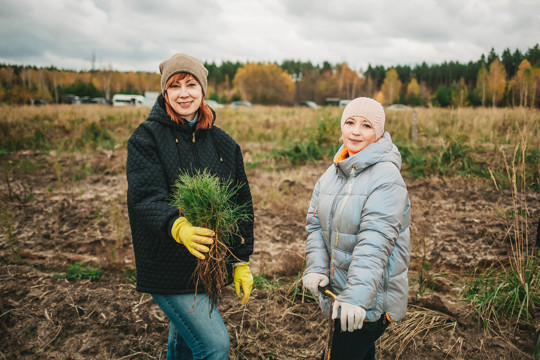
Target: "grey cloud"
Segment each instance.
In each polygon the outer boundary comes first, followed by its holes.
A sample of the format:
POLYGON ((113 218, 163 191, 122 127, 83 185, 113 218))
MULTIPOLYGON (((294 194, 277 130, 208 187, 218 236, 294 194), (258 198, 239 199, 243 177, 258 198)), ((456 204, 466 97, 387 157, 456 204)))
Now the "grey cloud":
POLYGON ((99 66, 112 64, 115 69, 157 71, 157 63, 181 50, 208 61, 232 60, 247 61, 279 61, 285 59, 300 59, 315 62, 329 61, 333 63, 345 61, 364 67, 367 63, 384 65, 457 60, 464 62, 477 59, 493 47, 500 53, 505 48, 525 50, 539 42, 540 2, 536 0, 457 0, 453 1, 421 0, 400 1, 388 0, 346 0, 331 2, 324 0, 259 0, 232 0, 225 2, 214 0, 187 1, 183 0, 164 0, 157 2, 142 0, 57 0, 53 1, 15 0, 0 0, 0 35, 3 40, 0 44, 0 60, 26 62, 31 61, 55 61, 54 65, 67 68, 85 63, 95 54, 99 66))

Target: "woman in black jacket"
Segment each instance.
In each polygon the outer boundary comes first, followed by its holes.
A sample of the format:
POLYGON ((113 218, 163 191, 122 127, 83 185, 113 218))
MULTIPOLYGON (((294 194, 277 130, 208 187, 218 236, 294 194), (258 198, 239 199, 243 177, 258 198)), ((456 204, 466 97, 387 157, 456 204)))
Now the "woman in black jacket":
MULTIPOLYGON (((179 216, 179 210, 170 204, 174 184, 180 172, 206 170, 223 179, 232 179, 235 185, 241 186, 236 198, 238 205, 248 204, 252 216, 251 195, 245 171, 240 147, 228 134, 214 125, 215 114, 204 102, 207 86, 207 70, 200 60, 184 54, 177 54, 160 64, 162 94, 158 98, 146 120, 135 131, 128 141, 127 173, 128 187, 127 201, 137 270, 137 291, 151 294, 156 302, 169 318, 170 324, 167 359, 228 359, 229 345, 229 333, 216 307, 210 314, 211 304, 202 287, 196 290, 192 275, 199 259, 203 259, 213 241, 214 233, 209 229, 193 227, 186 218, 179 216), (197 295, 193 308, 195 291, 197 295)), ((241 232, 231 248, 235 262, 227 265, 229 279, 233 277, 237 294, 242 297, 241 303, 246 304, 251 292, 253 279, 249 266, 249 257, 253 251, 253 215, 250 220, 240 224, 241 232)))

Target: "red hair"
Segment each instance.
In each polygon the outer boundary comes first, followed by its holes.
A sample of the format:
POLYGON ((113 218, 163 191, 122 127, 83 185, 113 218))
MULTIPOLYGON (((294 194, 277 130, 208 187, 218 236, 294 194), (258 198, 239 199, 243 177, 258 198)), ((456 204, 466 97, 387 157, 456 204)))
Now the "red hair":
MULTIPOLYGON (((166 90, 174 83, 184 79, 190 76, 194 79, 200 84, 197 79, 188 73, 181 72, 175 74, 170 77, 166 84, 164 94, 166 110, 168 114, 175 123, 185 123, 178 113, 176 113, 170 104, 166 90)), ((195 125, 195 129, 209 129, 212 127, 213 119, 213 115, 212 111, 205 103, 203 98, 200 105, 199 110, 198 119, 195 125)))

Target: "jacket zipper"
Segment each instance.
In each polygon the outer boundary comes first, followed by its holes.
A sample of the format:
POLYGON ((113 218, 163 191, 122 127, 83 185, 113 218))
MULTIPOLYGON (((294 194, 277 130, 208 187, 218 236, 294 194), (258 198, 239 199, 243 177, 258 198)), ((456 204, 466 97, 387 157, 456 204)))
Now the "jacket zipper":
POLYGON ((196 131, 198 130, 194 130, 192 134, 192 145, 191 143, 192 151, 194 156, 195 166, 198 169, 200 169, 200 166, 198 154, 196 147, 196 131))
MULTIPOLYGON (((345 186, 345 183, 338 192, 334 198, 330 210, 330 214, 329 218, 327 222, 329 226, 328 227, 328 237, 330 244, 332 252, 331 256, 333 259, 333 247, 331 242, 332 224, 333 214, 336 204, 338 198, 345 186)), ((336 174, 338 173, 339 165, 335 163, 336 170, 336 174)))
MULTIPOLYGON (((334 247, 331 242, 332 225, 333 213, 332 213, 336 207, 337 200, 347 185, 349 185, 349 193, 352 188, 352 183, 351 179, 354 179, 355 169, 354 166, 348 181, 343 185, 334 198, 331 208, 330 219, 328 229, 328 238, 330 242, 331 250, 331 256, 330 260, 331 270, 332 275, 334 272, 334 268, 333 261, 334 255, 333 253, 334 247)), ((336 237, 335 246, 337 246, 339 239, 339 225, 341 221, 341 214, 339 214, 338 225, 336 230, 337 232, 336 237)), ((339 166, 340 165, 336 164, 336 173, 337 175, 339 166)), ((350 196, 347 194, 346 199, 350 196)), ((343 206, 341 210, 342 212, 344 207, 343 206)))
POLYGON ((387 320, 387 301, 388 283, 389 273, 388 264, 385 269, 384 278, 384 282, 383 301, 383 313, 384 317, 383 324, 386 324, 387 320))
POLYGON ((341 223, 342 215, 343 213, 348 200, 349 199, 351 194, 356 172, 354 166, 353 166, 347 183, 346 186, 347 186, 347 190, 343 202, 341 209, 338 214, 339 218, 338 217, 336 240, 335 245, 337 246, 338 245, 339 237, 339 230, 341 223))

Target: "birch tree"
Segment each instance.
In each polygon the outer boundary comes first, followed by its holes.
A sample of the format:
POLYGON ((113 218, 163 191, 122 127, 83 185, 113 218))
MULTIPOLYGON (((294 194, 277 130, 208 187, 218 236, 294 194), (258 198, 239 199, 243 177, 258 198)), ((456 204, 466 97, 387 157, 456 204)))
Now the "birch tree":
POLYGON ((481 103, 483 107, 485 107, 487 91, 488 83, 488 72, 485 63, 482 62, 482 64, 479 71, 478 72, 476 85, 476 89, 481 95, 481 103))
POLYGON ((399 99, 399 92, 401 88, 402 83, 399 79, 397 71, 395 68, 390 68, 386 73, 385 78, 383 82, 381 90, 387 103, 390 104, 394 103, 396 99, 399 99))
POLYGON ((498 102, 502 100, 504 94, 504 90, 506 85, 506 72, 502 64, 497 57, 490 64, 488 83, 488 89, 491 95, 492 101, 492 106, 496 107, 498 102))

